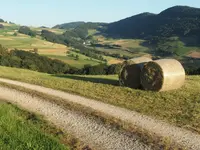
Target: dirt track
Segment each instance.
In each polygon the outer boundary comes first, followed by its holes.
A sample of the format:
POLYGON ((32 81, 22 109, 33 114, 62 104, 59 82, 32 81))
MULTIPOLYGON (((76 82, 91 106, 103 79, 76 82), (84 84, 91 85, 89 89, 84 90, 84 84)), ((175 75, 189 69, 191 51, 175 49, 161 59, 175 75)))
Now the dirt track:
MULTIPOLYGON (((191 132, 174 126, 170 125, 166 123, 140 114, 126 109, 114 106, 90 99, 60 91, 47 88, 35 85, 33 85, 16 81, 5 79, 0 78, 0 82, 3 82, 15 85, 20 86, 36 91, 50 95, 56 96, 66 100, 66 101, 73 102, 79 104, 83 106, 89 107, 97 111, 105 114, 112 117, 120 119, 140 128, 145 130, 156 135, 169 138, 178 144, 182 145, 185 148, 187 148, 191 150, 199 150, 200 148, 200 135, 191 132)), ((10 94, 5 94, 1 92, 0 96, 3 95, 5 97, 10 94)))
POLYGON ((53 123, 67 133, 69 133, 75 136, 81 140, 85 143, 88 144, 98 150, 151 150, 151 148, 147 146, 142 143, 140 143, 136 136, 132 135, 132 136, 127 135, 120 131, 115 130, 108 126, 105 126, 97 122, 93 119, 85 117, 85 116, 72 111, 66 110, 57 105, 43 100, 37 97, 34 97, 26 93, 22 92, 16 90, 3 87, 0 87, 1 95, 0 93, 0 98, 6 100, 10 102, 18 105, 32 112, 38 113, 42 115, 49 121, 53 123))

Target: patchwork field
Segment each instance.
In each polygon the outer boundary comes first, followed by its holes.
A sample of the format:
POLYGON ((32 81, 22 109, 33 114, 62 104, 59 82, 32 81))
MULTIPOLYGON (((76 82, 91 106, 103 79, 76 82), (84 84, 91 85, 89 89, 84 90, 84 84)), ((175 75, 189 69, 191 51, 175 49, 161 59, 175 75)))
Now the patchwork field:
POLYGON ((199 114, 200 106, 199 102, 200 92, 199 93, 200 85, 200 76, 187 76, 185 85, 181 89, 165 92, 160 93, 147 91, 138 90, 134 90, 129 88, 123 87, 118 86, 118 78, 116 75, 110 76, 89 76, 67 75, 53 75, 41 73, 20 69, 4 67, 0 67, 0 77, 23 81, 26 82, 40 85, 69 92, 78 94, 87 97, 92 98, 111 104, 122 107, 139 112, 143 114, 152 116, 158 119, 164 120, 181 127, 189 129, 195 132, 200 133, 200 123, 199 114))
MULTIPOLYGON (((31 27, 32 30, 36 31, 38 35, 34 38, 17 32, 20 26, 12 24, 2 23, 4 25, 4 29, 0 29, 0 44, 9 49, 9 50, 13 49, 17 49, 29 51, 35 49, 33 48, 38 48, 38 53, 44 56, 46 56, 53 59, 58 59, 74 67, 79 68, 83 68, 85 64, 86 65, 90 64, 91 65, 97 65, 102 62, 102 61, 91 58, 75 52, 69 50, 71 49, 71 48, 64 45, 54 43, 46 41, 41 37, 39 36, 42 29, 48 30, 54 32, 58 34, 62 34, 65 30, 59 29, 39 28, 31 27), (17 33, 17 35, 14 35, 14 33, 17 33), (78 56, 78 59, 75 57, 78 56), (70 53, 67 52, 71 51, 70 52, 70 53)), ((109 57, 105 56, 104 58, 108 60, 108 64, 113 64, 121 62, 123 60, 119 60, 112 57, 109 57)))
POLYGON ((118 48, 114 48, 100 47, 96 47, 95 49, 99 51, 105 52, 109 52, 111 54, 116 54, 123 55, 131 57, 135 57, 142 56, 148 54, 148 53, 149 48, 141 45, 144 41, 145 40, 133 39, 120 39, 106 38, 105 36, 98 34, 98 31, 95 32, 95 30, 89 30, 89 34, 92 35, 93 35, 93 37, 97 42, 98 44, 107 45, 117 45, 121 46, 118 48))

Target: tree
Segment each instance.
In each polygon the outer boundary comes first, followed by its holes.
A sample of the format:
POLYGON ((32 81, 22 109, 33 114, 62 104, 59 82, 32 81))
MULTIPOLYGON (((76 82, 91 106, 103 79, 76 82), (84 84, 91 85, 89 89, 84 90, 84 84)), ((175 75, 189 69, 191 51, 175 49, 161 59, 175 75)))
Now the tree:
POLYGON ((75 60, 79 60, 79 55, 76 55, 75 58, 75 60))
POLYGON ((4 20, 2 19, 0 19, 0 22, 4 22, 4 20))
POLYGON ((17 36, 18 35, 16 31, 13 35, 13 36, 17 36))

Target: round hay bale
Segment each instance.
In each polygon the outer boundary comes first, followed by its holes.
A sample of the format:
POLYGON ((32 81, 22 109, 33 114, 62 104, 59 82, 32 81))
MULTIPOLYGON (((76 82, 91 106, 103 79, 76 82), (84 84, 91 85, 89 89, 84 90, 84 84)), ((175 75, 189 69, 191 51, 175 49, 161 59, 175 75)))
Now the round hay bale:
POLYGON ((183 67, 180 62, 174 59, 161 59, 156 61, 148 62, 143 68, 141 74, 141 83, 143 87, 145 90, 158 91, 165 91, 177 89, 181 87, 184 84, 185 80, 185 71, 183 67))
POLYGON ((153 60, 147 57, 137 57, 139 58, 134 58, 126 61, 123 63, 122 68, 119 74, 119 84, 122 86, 124 86, 136 89, 137 88, 141 88, 140 75, 141 71, 143 67, 146 62, 152 61, 153 60))

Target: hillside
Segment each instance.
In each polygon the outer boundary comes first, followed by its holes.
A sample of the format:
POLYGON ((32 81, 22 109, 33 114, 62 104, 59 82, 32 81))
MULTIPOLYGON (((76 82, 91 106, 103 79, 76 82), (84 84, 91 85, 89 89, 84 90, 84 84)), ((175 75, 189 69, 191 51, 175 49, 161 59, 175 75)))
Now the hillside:
POLYGON ((60 24, 53 27, 53 29, 66 29, 67 30, 76 28, 80 26, 84 27, 88 29, 98 28, 99 26, 106 25, 106 23, 94 22, 86 22, 80 21, 78 22, 73 22, 60 24))
POLYGON ((78 22, 73 22, 67 23, 59 24, 51 28, 56 29, 54 28, 59 29, 70 29, 78 27, 78 26, 83 24, 86 22, 80 21, 76 21, 78 22))
MULTIPOLYGON (((62 29, 39 28, 33 27, 26 27, 14 24, 2 22, 1 24, 3 28, 0 29, 0 43, 1 45, 9 50, 17 49, 19 50, 32 51, 36 48, 37 53, 44 56, 48 56, 50 58, 54 59, 58 59, 73 67, 78 68, 83 68, 85 64, 86 65, 97 65, 101 63, 102 61, 82 54, 75 51, 72 51, 72 47, 70 46, 65 45, 54 40, 46 40, 44 39, 46 38, 41 36, 42 31, 47 31, 53 35, 57 36, 58 37, 62 37, 62 35, 66 35, 67 39, 71 39, 74 37, 70 35, 72 35, 79 36, 84 35, 87 36, 87 32, 86 35, 85 34, 84 29, 82 33, 81 30, 77 30, 77 35, 75 32, 71 31, 66 31, 62 29), (22 33, 19 33, 19 29, 21 29, 20 32, 22 33)), ((114 63, 115 58, 108 58, 108 63, 110 60, 114 63)), ((76 41, 75 39, 72 41, 76 41)), ((82 40, 80 43, 82 44, 82 40)))
POLYGON ((144 13, 137 15, 109 24, 107 27, 106 33, 113 36, 118 36, 128 38, 146 38, 150 36, 160 36, 164 37, 177 36, 182 37, 193 36, 197 36, 199 35, 200 27, 200 10, 199 8, 195 8, 184 6, 177 6, 170 8, 163 11, 160 14, 144 13))

